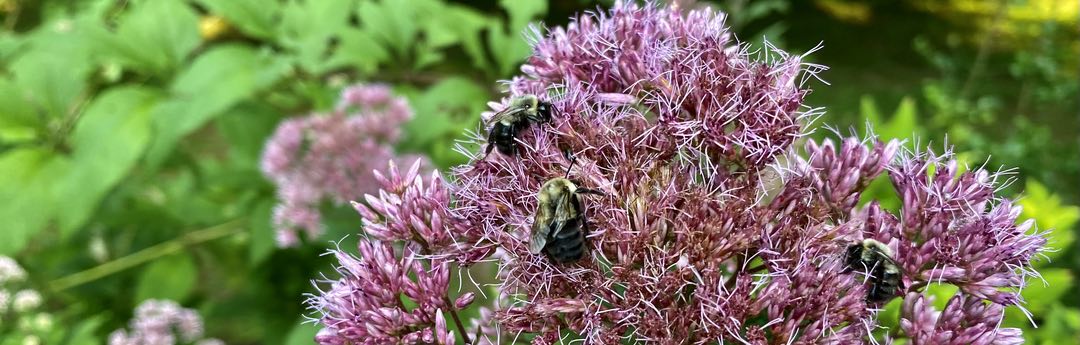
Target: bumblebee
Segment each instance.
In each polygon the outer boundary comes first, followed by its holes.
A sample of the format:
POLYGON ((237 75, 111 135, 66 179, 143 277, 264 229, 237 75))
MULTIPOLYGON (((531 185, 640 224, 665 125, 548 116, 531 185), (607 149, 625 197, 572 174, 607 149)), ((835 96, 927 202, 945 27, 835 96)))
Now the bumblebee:
POLYGON ((885 302, 898 295, 903 288, 902 271, 899 264, 894 260, 892 250, 884 243, 871 239, 864 239, 863 241, 849 245, 846 250, 845 261, 847 267, 844 272, 849 272, 857 270, 864 272, 869 278, 867 280, 870 285, 866 300, 872 303, 880 303, 885 302))
POLYGON ((493 148, 498 148, 499 152, 511 156, 515 155, 517 150, 515 139, 518 133, 528 127, 530 123, 545 123, 551 121, 551 110, 552 106, 549 102, 541 101, 536 95, 524 95, 514 99, 509 106, 494 115, 489 122, 493 124, 488 133, 488 145, 484 154, 490 154, 493 148))
POLYGON ((551 179, 544 183, 537 195, 538 201, 538 207, 535 213, 530 239, 529 248, 532 254, 544 253, 555 262, 562 263, 577 262, 586 255, 586 237, 589 232, 587 220, 581 206, 580 195, 585 194, 604 195, 600 191, 587 188, 582 188, 567 178, 569 174, 569 168, 566 177, 551 179))

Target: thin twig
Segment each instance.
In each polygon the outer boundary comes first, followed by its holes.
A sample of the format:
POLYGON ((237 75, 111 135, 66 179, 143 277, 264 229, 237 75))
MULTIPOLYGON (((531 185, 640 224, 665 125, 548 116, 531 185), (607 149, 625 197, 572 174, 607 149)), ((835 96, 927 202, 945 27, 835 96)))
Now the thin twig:
POLYGON ((189 232, 182 236, 144 249, 128 255, 102 264, 52 281, 48 285, 52 291, 57 292, 88 283, 179 251, 188 246, 209 241, 240 232, 244 219, 237 219, 203 229, 189 232))
MULTIPOLYGON (((446 294, 442 294, 443 301, 447 306, 447 308, 461 335, 465 344, 471 344, 471 342, 467 332, 457 313, 455 306, 446 294)), ((410 229, 413 236, 413 241, 420 245, 424 255, 431 255, 431 251, 426 240, 415 231, 415 229, 410 229)))

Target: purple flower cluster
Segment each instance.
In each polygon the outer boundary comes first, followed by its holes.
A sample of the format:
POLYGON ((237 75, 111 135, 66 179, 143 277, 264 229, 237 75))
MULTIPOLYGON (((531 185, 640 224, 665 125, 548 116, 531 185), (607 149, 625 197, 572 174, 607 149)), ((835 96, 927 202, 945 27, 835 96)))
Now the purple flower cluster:
POLYGON ((849 271, 843 259, 846 248, 869 237, 890 245, 903 271, 903 329, 890 333, 922 345, 963 334, 956 343, 983 344, 1016 343, 1019 330, 997 328, 1003 307, 1019 305, 1017 291, 1032 272, 1028 263, 1045 245, 1045 238, 1027 233, 1030 223, 1014 226, 1018 212, 1009 201, 993 199, 996 175, 978 169, 960 173, 950 154, 899 153, 899 143, 849 138, 840 143, 807 141, 800 152, 794 145, 807 133, 803 125, 821 111, 803 105, 803 82, 823 67, 802 63, 800 57, 773 50, 753 53, 732 39, 719 12, 618 2, 610 12, 586 14, 536 40, 533 57, 509 86, 512 96, 539 94, 553 103, 554 122, 522 132, 519 138, 525 145, 518 157, 491 155, 455 169, 454 213, 484 233, 473 242, 497 247, 501 294, 511 302, 496 311, 500 334, 533 333, 541 343, 563 341, 567 330, 589 343, 652 341, 662 343, 860 343, 874 340, 878 304, 867 302, 867 275, 849 271), (546 180, 564 175, 570 165, 566 151, 578 160, 569 175, 583 186, 602 190, 607 196, 582 199, 590 228, 591 259, 563 266, 528 251, 529 234, 537 204, 535 193, 546 180), (876 205, 857 207, 864 188, 886 171, 905 203, 898 216, 876 205), (961 289, 941 316, 917 302, 929 284, 955 284, 961 289))
POLYGON ((471 293, 464 293, 452 300, 449 296, 451 257, 436 254, 454 252, 469 253, 468 247, 460 251, 452 248, 461 247, 449 234, 465 231, 458 220, 449 214, 449 192, 438 173, 432 174, 427 183, 419 174, 420 162, 416 162, 403 175, 391 161, 389 173, 385 176, 377 171, 375 177, 382 186, 377 195, 366 195, 367 206, 354 202, 354 206, 362 216, 366 232, 370 236, 359 241, 359 256, 354 256, 340 249, 331 251, 340 264, 337 268, 340 278, 324 281, 330 288, 308 298, 308 305, 317 312, 323 327, 315 338, 319 344, 454 344, 455 332, 448 330, 445 315, 449 314, 461 328, 461 322, 456 312, 469 306, 476 297, 471 293), (413 306, 402 303, 406 298, 413 306), (400 244, 400 251, 393 244, 400 244))
POLYGON ((119 329, 110 334, 108 341, 109 345, 169 345, 178 344, 219 345, 225 344, 219 340, 211 338, 203 339, 203 323, 201 317, 193 310, 183 308, 175 302, 166 300, 147 300, 136 308, 134 317, 130 322, 130 331, 119 329))
POLYGON ((1028 264, 1046 246, 1046 239, 1040 234, 1032 234, 1033 220, 1017 221, 1022 209, 1011 201, 994 198, 994 193, 1001 175, 981 170, 962 169, 955 160, 950 160, 951 153, 936 155, 931 152, 921 152, 901 158, 901 163, 890 167, 890 177, 904 204, 899 218, 870 205, 866 221, 871 225, 862 233, 896 245, 899 262, 910 276, 912 287, 905 296, 901 317, 901 328, 915 344, 1012 344, 1023 343, 1020 329, 998 329, 1005 306, 1022 307, 1018 290, 1024 286, 1027 277, 1039 276, 1028 264), (928 284, 950 284, 959 288, 959 293, 950 298, 942 311, 935 310, 927 297, 918 293, 917 288, 928 284))
POLYGON ((295 246, 300 240, 300 230, 309 238, 317 238, 322 232, 321 215, 318 208, 320 202, 327 199, 340 205, 375 190, 377 184, 372 170, 385 165, 387 161, 395 160, 412 163, 420 157, 398 157, 394 155, 393 146, 399 138, 401 125, 412 117, 412 111, 404 99, 393 96, 389 88, 381 85, 357 85, 343 89, 337 107, 329 114, 315 114, 283 121, 266 144, 261 165, 264 174, 277 185, 280 202, 273 210, 273 222, 277 232, 276 241, 281 248, 295 246))
POLYGON ((322 344, 441 343, 454 341, 440 314, 464 308, 470 303, 451 303, 443 277, 451 263, 461 267, 488 260, 496 262, 498 295, 473 323, 482 343, 501 343, 509 339, 531 339, 535 345, 582 341, 587 344, 654 342, 662 344, 853 344, 904 339, 913 344, 1014 344, 1022 342, 1019 330, 998 328, 1004 307, 1023 307, 1017 291, 1034 274, 1029 262, 1045 247, 1045 237, 1031 231, 1031 221, 1017 225, 1018 208, 994 195, 1000 175, 979 169, 960 169, 950 153, 902 152, 899 142, 851 138, 818 142, 806 139, 806 124, 822 112, 801 103, 809 91, 802 84, 823 68, 772 48, 754 53, 731 38, 721 13, 618 1, 610 12, 585 14, 535 39, 534 54, 519 76, 509 82, 510 97, 494 105, 485 118, 509 105, 512 97, 535 95, 552 104, 553 121, 520 131, 518 155, 470 153, 471 163, 456 167, 448 185, 435 176, 425 184, 413 168, 402 177, 393 167, 379 194, 356 205, 370 237, 361 240, 359 258, 337 252, 342 277, 308 303, 322 313, 323 332, 316 338, 322 344), (600 190, 605 195, 582 197, 582 211, 589 227, 586 259, 563 265, 528 249, 541 184, 568 173, 579 186, 600 190), (866 298, 875 280, 849 266, 844 254, 867 238, 887 245, 902 276, 896 298, 903 298, 900 329, 880 330, 877 311, 884 305, 866 298), (875 202, 859 207, 864 189, 886 172, 903 204, 900 210, 885 210, 875 202), (935 310, 925 289, 933 283, 960 287, 942 311, 935 310), (401 305, 402 296, 418 304, 414 307, 401 305))

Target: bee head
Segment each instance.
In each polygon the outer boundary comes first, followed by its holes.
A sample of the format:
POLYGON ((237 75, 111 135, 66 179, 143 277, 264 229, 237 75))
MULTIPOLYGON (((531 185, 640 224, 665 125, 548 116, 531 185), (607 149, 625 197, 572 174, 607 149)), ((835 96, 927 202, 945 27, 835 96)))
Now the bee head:
POLYGON ((544 194, 553 195, 557 195, 563 193, 572 193, 576 191, 577 187, 575 183, 568 179, 564 178, 553 178, 545 183, 541 189, 544 194))
POLYGON ((872 239, 867 238, 863 240, 861 244, 863 251, 868 252, 879 252, 889 257, 893 257, 893 253, 890 247, 883 243, 879 241, 872 239))
POLYGON ((543 101, 539 101, 536 108, 537 118, 533 121, 545 123, 551 121, 551 114, 552 104, 548 102, 543 101))

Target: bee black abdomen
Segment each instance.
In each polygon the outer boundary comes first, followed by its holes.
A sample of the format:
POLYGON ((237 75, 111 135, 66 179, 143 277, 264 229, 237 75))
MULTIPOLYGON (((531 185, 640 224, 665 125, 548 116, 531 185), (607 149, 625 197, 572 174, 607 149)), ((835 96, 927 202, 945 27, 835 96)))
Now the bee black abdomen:
POLYGON ((845 267, 843 272, 859 271, 868 275, 864 282, 868 283, 866 301, 870 303, 884 303, 897 296, 902 290, 902 278, 900 269, 895 265, 887 251, 883 250, 872 244, 861 243, 849 246, 846 251, 844 261, 845 267))
POLYGON ((544 248, 544 252, 551 257, 554 261, 562 263, 574 262, 583 258, 585 253, 585 239, 580 227, 580 222, 575 221, 570 224, 566 224, 563 229, 549 240, 544 248))
POLYGON ((871 290, 867 297, 867 300, 873 302, 884 302, 889 300, 898 295, 901 288, 901 278, 898 272, 877 268, 874 273, 876 277, 881 277, 881 279, 877 279, 871 286, 871 290))
POLYGON ((869 302, 874 303, 886 302, 897 296, 900 287, 891 282, 884 281, 876 283, 870 285, 866 300, 869 302))
POLYGON ((495 128, 491 128, 491 136, 496 141, 493 143, 503 155, 512 156, 517 153, 517 147, 514 142, 514 136, 517 136, 517 125, 506 125, 501 123, 495 123, 495 128))
POLYGON ((491 127, 491 132, 488 136, 489 145, 494 144, 503 155, 512 156, 517 153, 517 143, 514 142, 514 137, 517 137, 517 132, 521 132, 529 124, 523 121, 512 124, 505 124, 501 122, 495 123, 495 127, 491 127))

